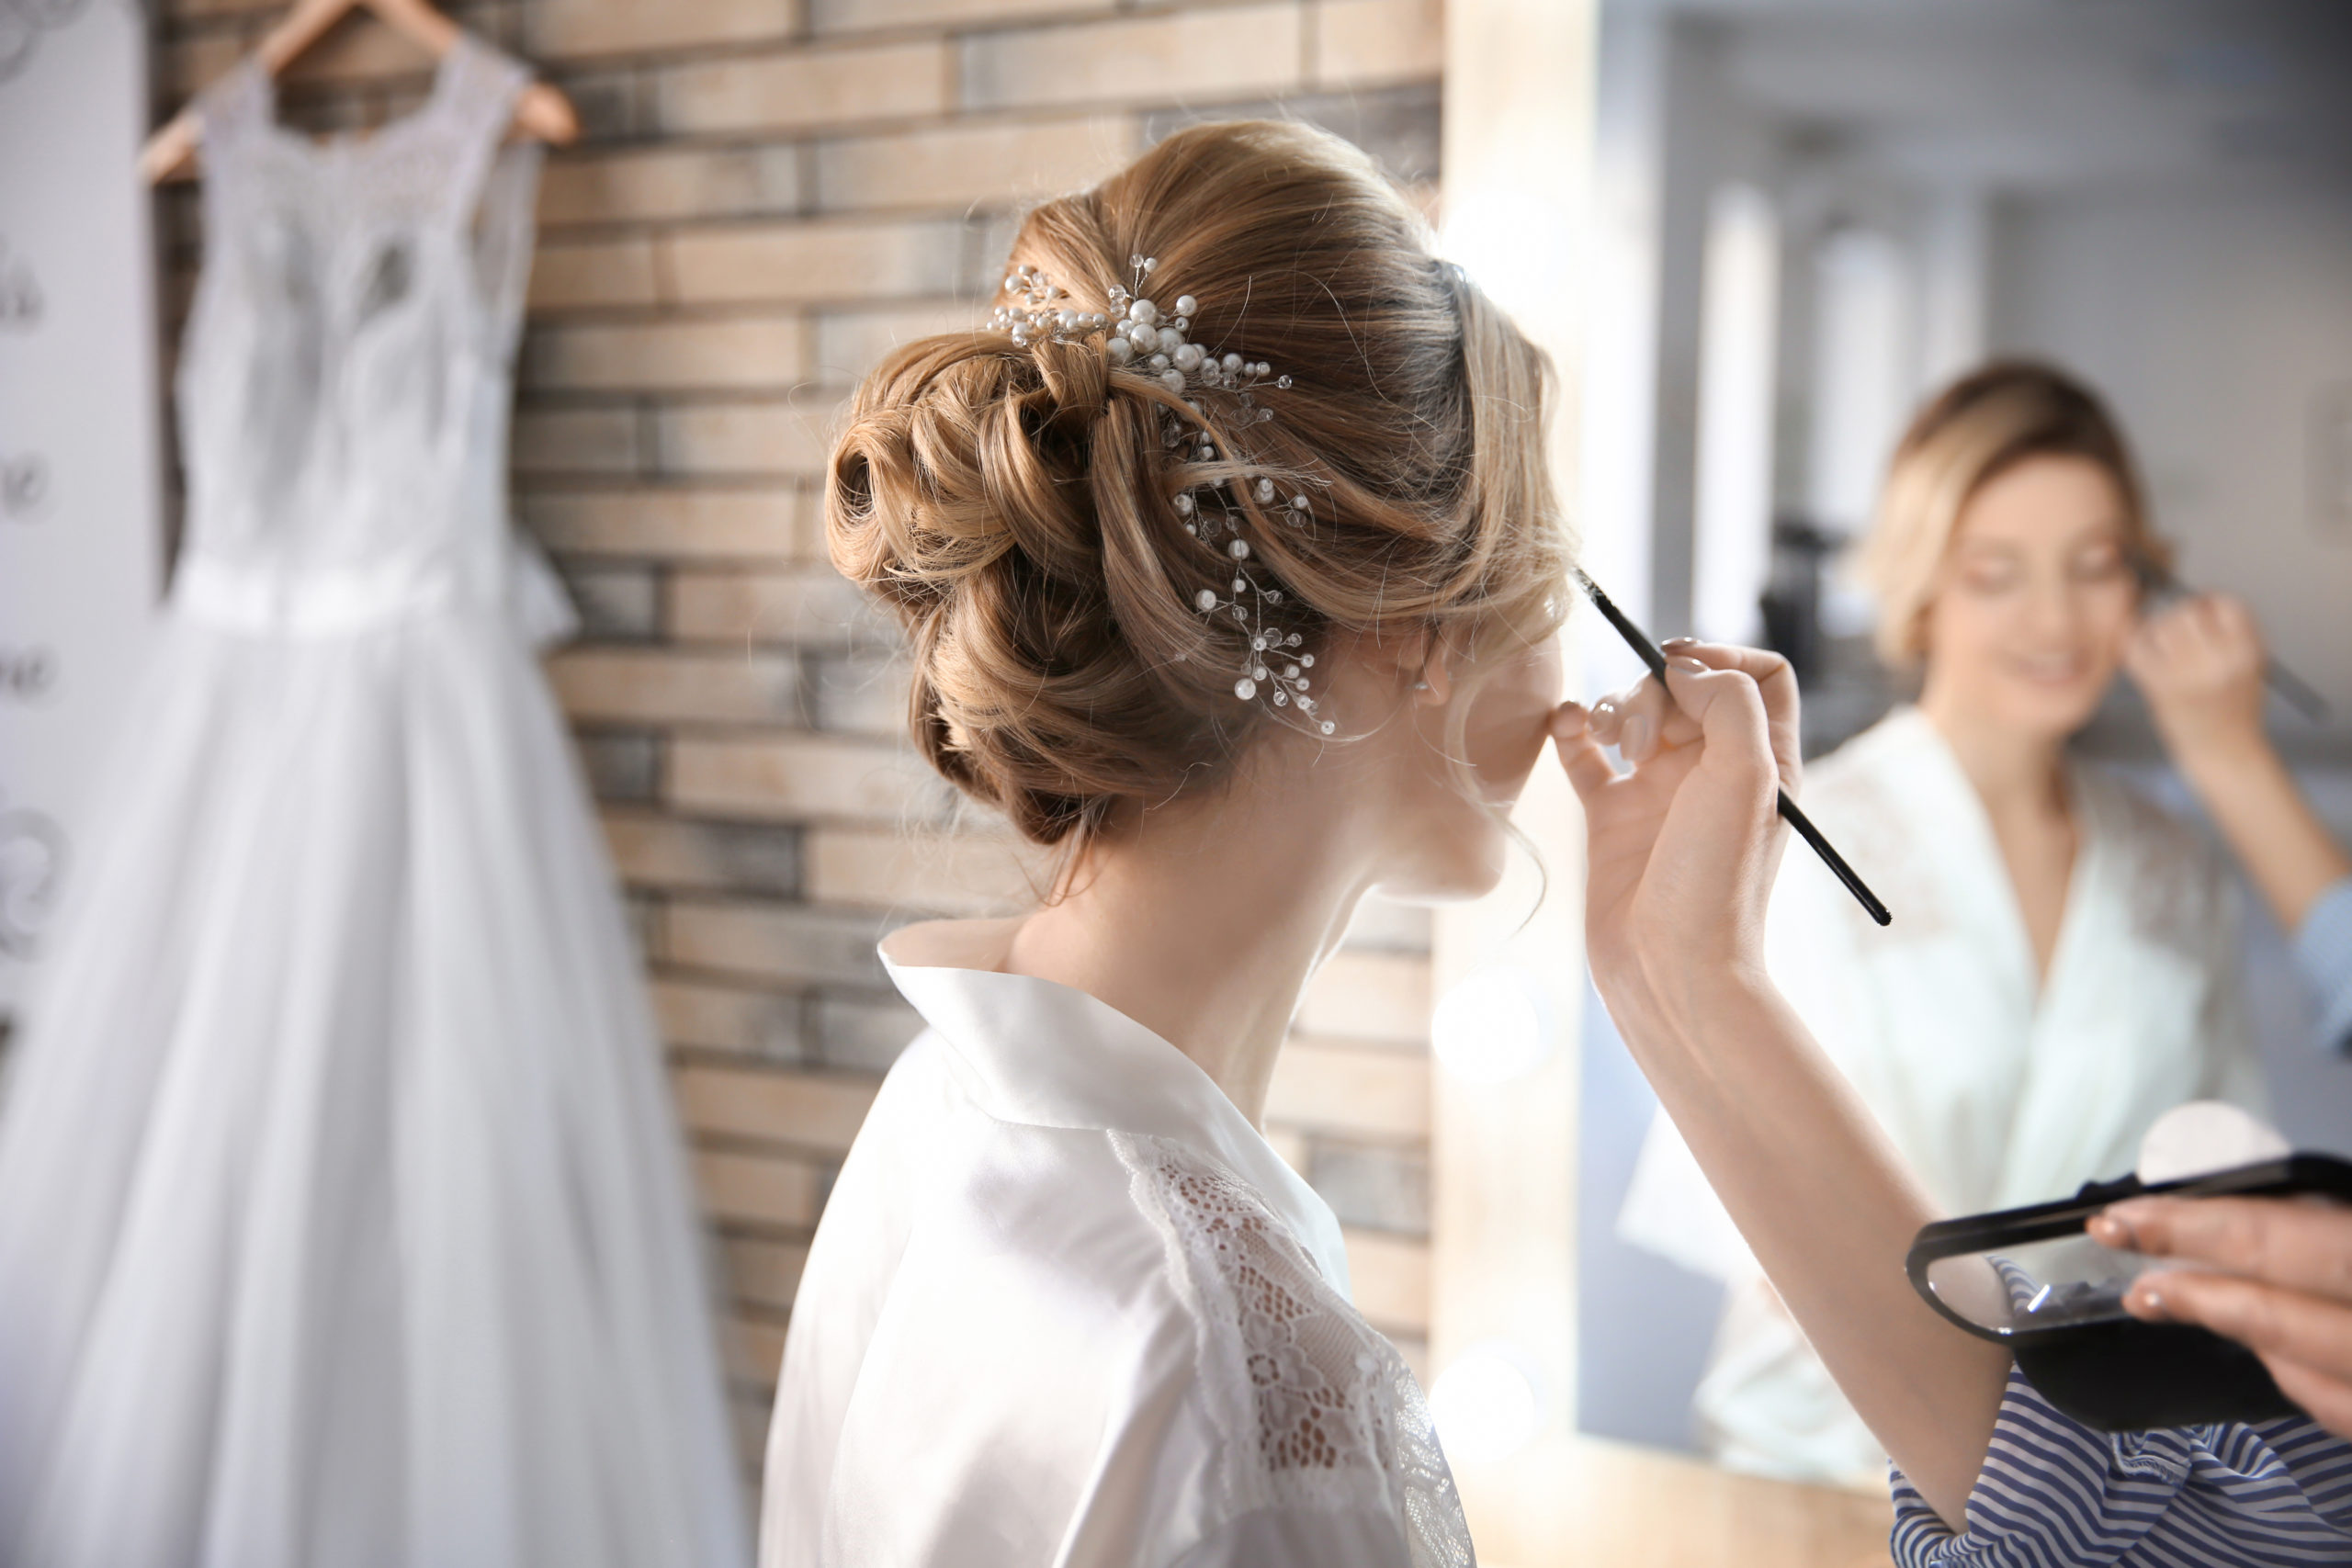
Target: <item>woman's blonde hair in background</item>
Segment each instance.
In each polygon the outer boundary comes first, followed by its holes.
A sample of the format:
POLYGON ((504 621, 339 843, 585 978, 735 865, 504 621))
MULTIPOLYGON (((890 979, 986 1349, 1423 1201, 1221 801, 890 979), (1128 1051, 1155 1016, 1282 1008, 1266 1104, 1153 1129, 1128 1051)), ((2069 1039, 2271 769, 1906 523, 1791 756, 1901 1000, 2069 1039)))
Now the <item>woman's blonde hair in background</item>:
MULTIPOLYGON (((1294 384, 1260 400, 1274 415, 1240 436, 1234 399, 1202 395, 1196 413, 1150 374, 1111 365, 1101 341, 1015 343, 1005 333, 968 332, 927 338, 893 352, 861 385, 830 464, 825 525, 834 565, 897 615, 912 663, 910 722, 918 746, 939 773, 1041 844, 1083 841, 1124 802, 1158 802, 1223 777, 1270 714, 1235 693, 1253 657, 1246 628, 1194 608, 1202 590, 1224 590, 1231 563, 1188 531, 1174 498, 1204 481, 1166 438, 1164 421, 1181 419, 1257 471, 1296 476, 1315 495, 1311 525, 1253 531, 1252 558, 1285 591, 1284 622, 1313 651, 1339 639, 1440 636, 1469 658, 1548 635, 1563 615, 1568 549, 1543 456, 1544 357, 1456 268, 1432 256, 1423 223, 1364 154, 1339 139, 1293 123, 1211 124, 1178 132, 1095 188, 1032 210, 1009 256, 1050 276, 1079 311, 1109 311, 1108 288, 1131 277, 1130 256, 1157 257, 1150 286, 1158 299, 1197 298, 1193 341, 1270 363, 1294 384)), ((1325 711, 1347 735, 1385 717, 1325 711)))
POLYGON ((1878 599, 1880 614, 1874 638, 1879 654, 1891 665, 1907 666, 1926 655, 1925 625, 1928 604, 1939 590, 1959 518, 1971 500, 1991 480, 2031 457, 2073 456, 2096 463, 2109 473, 2123 503, 2124 547, 2136 569, 2169 570, 2171 549, 2151 528, 2138 470, 2120 428, 2098 396, 2078 380, 2050 366, 2024 360, 1990 363, 1950 385, 1918 412, 1895 450, 1882 491, 1877 517, 1857 561, 1859 575, 1878 599))

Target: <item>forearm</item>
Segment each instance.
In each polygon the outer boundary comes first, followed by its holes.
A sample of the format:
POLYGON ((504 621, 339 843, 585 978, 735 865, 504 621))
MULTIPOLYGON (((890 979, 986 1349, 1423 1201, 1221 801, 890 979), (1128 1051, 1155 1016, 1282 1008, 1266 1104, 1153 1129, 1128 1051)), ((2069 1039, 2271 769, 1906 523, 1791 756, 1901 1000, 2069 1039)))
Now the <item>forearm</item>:
POLYGON ((1918 1227, 1938 1216, 1870 1115, 1778 993, 1759 978, 1713 985, 1701 993, 1643 983, 1611 986, 1602 976, 1601 987, 1626 1041, 1744 1237, 1843 1392, 1906 1475, 1945 1519, 1963 1529, 1965 1504, 1984 1461, 2010 1364, 2001 1348, 1966 1335, 1933 1313, 1912 1291, 1901 1263, 1918 1227))
POLYGON ((2290 934, 2297 930, 2322 892, 2352 874, 2352 859, 2322 824, 2278 753, 2266 743, 2183 758, 2183 772, 2280 924, 2290 934))

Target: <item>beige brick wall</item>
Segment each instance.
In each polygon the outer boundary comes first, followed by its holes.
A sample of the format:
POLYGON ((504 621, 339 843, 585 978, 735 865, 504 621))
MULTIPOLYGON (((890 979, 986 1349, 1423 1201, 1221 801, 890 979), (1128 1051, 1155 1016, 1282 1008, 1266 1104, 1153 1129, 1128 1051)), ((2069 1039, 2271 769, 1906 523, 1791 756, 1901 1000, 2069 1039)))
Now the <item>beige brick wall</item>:
MULTIPOLYGON (((890 1058, 913 1030, 871 952, 879 931, 915 914, 1004 909, 1028 895, 1035 857, 962 813, 904 750, 889 638, 824 565, 816 491, 831 420, 847 387, 894 342, 976 320, 1022 203, 1092 180, 1192 118, 1291 112, 1357 139, 1424 190, 1437 167, 1438 0, 500 0, 458 13, 571 94, 586 135, 548 163, 513 454, 517 517, 547 545, 582 605, 586 635, 551 659, 637 918, 724 1284, 729 1362, 749 1455, 755 1444, 806 1247, 828 1184, 890 1058)), ((1417 1354, 1427 1324, 1427 923, 1406 911, 1376 910, 1314 987, 1272 1089, 1271 1135, 1342 1213, 1363 1309, 1417 1354)), ((313 130, 365 127, 416 103, 424 62, 383 27, 345 25, 288 74, 286 114, 313 130)), ((250 0, 168 0, 161 25, 159 113, 233 62, 277 13, 250 0)), ((174 334, 201 241, 192 192, 164 198, 174 334)))

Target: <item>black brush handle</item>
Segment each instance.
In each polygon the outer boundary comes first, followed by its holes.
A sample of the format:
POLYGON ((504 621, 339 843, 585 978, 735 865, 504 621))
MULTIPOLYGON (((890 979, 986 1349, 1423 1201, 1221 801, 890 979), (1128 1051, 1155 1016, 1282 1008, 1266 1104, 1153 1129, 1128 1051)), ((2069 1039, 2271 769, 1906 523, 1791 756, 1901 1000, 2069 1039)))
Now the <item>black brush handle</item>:
POLYGON ((2271 689, 2312 724, 2324 724, 2330 716, 2330 705, 2317 690, 2290 670, 2274 659, 2267 661, 2264 670, 2265 680, 2271 689))
MULTIPOLYGON (((1878 925, 1891 926, 1891 912, 1841 855, 1783 790, 1778 790, 1776 806, 1778 814, 1803 839, 1878 925)), ((1589 576, 1578 570, 1575 573, 1577 582, 1600 612, 1664 686, 1668 671, 1664 654, 1635 624, 1620 610, 1589 576)))
POLYGON ((1830 842, 1782 790, 1778 792, 1777 811, 1846 887, 1875 922, 1882 927, 1891 926, 1891 912, 1830 842))

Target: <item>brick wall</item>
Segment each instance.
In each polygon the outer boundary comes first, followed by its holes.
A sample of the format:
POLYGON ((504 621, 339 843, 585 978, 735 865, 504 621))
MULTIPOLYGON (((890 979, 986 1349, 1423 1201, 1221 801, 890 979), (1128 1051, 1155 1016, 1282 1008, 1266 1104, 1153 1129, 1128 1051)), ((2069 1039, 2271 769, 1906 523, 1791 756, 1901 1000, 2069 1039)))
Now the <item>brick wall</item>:
MULTIPOLYGON (((913 1018, 886 985, 871 947, 881 930, 919 914, 1010 908, 1026 896, 1036 863, 912 762, 899 735, 903 684, 887 636, 823 563, 817 488, 830 424, 845 389, 893 342, 977 320, 1023 202, 1092 181, 1174 128, 1199 118, 1288 112, 1351 135, 1427 197, 1438 165, 1438 0, 501 0, 458 13, 571 94, 586 134, 548 163, 512 461, 517 515, 547 546, 578 598, 586 630, 548 669, 573 724, 644 945, 707 1212, 727 1274, 723 1307, 747 1454, 754 1450, 806 1246, 832 1172, 913 1018)), ((1417 1356, 1428 1317, 1428 922, 1411 910, 1370 909, 1308 998, 1272 1092, 1270 1134, 1346 1221, 1360 1304, 1417 1356)), ((421 56, 379 23, 353 21, 295 65, 283 86, 287 118, 313 130, 362 128, 413 106, 426 81, 421 56)), ((159 113, 230 65, 277 14, 246 0, 166 0, 158 58, 159 113)), ((175 338, 201 242, 192 190, 164 196, 167 321, 175 338)))

